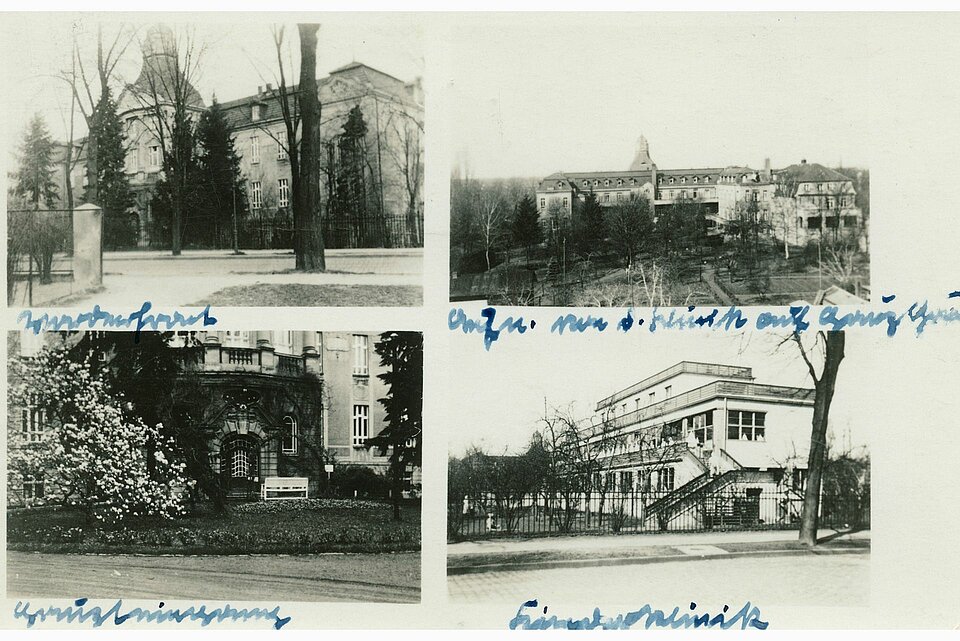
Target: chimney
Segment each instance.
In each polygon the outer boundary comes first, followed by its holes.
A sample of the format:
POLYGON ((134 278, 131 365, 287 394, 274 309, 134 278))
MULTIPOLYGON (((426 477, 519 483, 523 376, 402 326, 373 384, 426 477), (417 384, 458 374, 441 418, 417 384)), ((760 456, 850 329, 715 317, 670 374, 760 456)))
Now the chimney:
POLYGON ((807 159, 802 159, 801 161, 801 165, 805 165, 807 161, 805 160, 807 159))
POLYGON ((271 83, 267 83, 266 86, 266 90, 268 93, 272 91, 272 85, 271 83))
POLYGON ((258 86, 257 94, 258 96, 262 95, 263 91, 263 87, 262 86, 258 86))

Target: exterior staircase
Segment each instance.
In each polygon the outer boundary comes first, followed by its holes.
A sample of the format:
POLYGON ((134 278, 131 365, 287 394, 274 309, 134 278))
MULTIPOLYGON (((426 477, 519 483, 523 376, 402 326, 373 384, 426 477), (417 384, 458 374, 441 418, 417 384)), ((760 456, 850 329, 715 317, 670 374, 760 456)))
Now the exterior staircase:
POLYGON ((741 468, 729 470, 719 475, 711 476, 705 472, 663 497, 645 507, 646 520, 662 529, 668 529, 669 523, 689 513, 693 519, 701 520, 703 528, 709 528, 716 524, 726 524, 751 518, 751 504, 738 497, 727 497, 722 495, 720 491, 740 483, 769 482, 770 473, 741 468))

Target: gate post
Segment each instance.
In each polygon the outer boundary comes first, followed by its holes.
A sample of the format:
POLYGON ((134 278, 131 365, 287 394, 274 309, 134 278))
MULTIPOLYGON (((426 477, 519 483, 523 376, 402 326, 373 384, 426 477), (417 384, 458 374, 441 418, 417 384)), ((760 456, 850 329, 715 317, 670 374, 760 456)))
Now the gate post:
POLYGON ((73 222, 73 280, 80 288, 85 289, 102 285, 103 269, 102 263, 103 259, 102 254, 103 217, 101 208, 93 204, 87 203, 74 209, 73 222))

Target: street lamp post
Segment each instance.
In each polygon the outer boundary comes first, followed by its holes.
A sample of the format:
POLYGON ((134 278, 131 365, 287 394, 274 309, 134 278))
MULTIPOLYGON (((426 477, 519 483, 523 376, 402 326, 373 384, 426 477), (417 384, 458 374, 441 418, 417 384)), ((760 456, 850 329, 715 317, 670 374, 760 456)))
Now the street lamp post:
POLYGON ((241 255, 239 247, 238 236, 238 223, 236 203, 236 186, 234 181, 231 181, 231 185, 233 209, 233 255, 241 255))

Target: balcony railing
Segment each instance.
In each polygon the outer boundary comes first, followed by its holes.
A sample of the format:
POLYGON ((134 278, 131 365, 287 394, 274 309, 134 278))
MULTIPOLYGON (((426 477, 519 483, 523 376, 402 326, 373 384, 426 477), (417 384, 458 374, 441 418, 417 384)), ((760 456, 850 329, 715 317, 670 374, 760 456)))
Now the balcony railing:
POLYGON ((752 369, 748 367, 733 366, 718 364, 684 361, 647 378, 598 402, 596 407, 597 411, 631 396, 643 390, 682 373, 700 374, 728 378, 739 378, 752 380, 752 369))
POLYGON ((813 404, 815 390, 811 389, 728 381, 716 381, 706 385, 611 419, 598 426, 598 430, 608 432, 641 422, 709 399, 728 396, 755 399, 764 398, 806 404, 813 404))
POLYGON ((303 373, 304 369, 303 357, 297 357, 281 355, 277 355, 277 370, 278 374, 286 376, 297 376, 303 373))
POLYGON ((260 351, 252 348, 221 347, 220 352, 220 363, 235 365, 255 365, 259 366, 262 364, 260 351))

